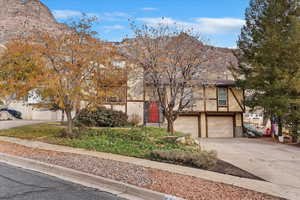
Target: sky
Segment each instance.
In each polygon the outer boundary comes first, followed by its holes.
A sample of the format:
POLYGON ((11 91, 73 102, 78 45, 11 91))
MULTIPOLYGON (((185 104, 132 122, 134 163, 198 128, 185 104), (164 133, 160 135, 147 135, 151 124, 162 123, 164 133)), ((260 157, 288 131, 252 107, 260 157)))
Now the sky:
POLYGON ((96 15, 99 21, 94 28, 99 34, 100 38, 110 41, 120 41, 125 38, 133 36, 129 24, 129 19, 140 24, 154 25, 158 23, 174 24, 175 23, 183 27, 191 28, 201 35, 208 44, 220 47, 234 48, 241 28, 244 24, 244 13, 249 4, 249 0, 40 0, 49 7, 58 21, 63 22, 81 16, 81 12, 90 15, 96 15))

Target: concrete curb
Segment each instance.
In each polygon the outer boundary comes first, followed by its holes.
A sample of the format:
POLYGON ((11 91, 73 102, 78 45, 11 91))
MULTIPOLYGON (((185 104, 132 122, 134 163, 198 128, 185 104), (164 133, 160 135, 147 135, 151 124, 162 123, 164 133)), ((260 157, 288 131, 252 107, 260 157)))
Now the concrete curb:
POLYGON ((93 175, 75 170, 41 162, 25 158, 10 155, 2 153, 0 153, 0 162, 1 162, 18 167, 42 173, 82 185, 93 188, 108 192, 116 195, 120 197, 132 200, 185 200, 183 199, 161 193, 142 188, 128 184, 105 178, 98 176, 93 175))

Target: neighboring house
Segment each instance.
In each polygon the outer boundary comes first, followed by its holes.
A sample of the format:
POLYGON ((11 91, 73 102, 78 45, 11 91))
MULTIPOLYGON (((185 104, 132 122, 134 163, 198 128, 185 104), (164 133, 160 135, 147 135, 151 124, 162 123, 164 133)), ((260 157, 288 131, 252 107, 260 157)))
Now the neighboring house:
POLYGON ((256 111, 254 112, 246 112, 244 115, 244 122, 255 127, 263 127, 265 126, 264 121, 264 116, 262 112, 260 111, 256 111))

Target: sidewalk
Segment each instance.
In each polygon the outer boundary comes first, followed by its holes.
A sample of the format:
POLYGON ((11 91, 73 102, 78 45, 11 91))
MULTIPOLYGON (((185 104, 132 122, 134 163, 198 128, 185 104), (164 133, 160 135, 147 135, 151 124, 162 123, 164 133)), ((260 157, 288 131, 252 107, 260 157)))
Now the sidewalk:
POLYGON ((21 145, 28 147, 46 150, 69 153, 92 156, 98 158, 111 160, 133 164, 144 167, 148 167, 153 169, 157 169, 179 174, 186 175, 198 178, 215 182, 222 183, 239 187, 263 193, 284 198, 288 199, 295 200, 300 196, 300 192, 298 188, 283 186, 267 182, 243 178, 227 175, 217 173, 204 170, 186 167, 141 159, 129 157, 107 153, 88 151, 87 150, 55 145, 38 142, 6 137, 0 137, 0 141, 4 141, 13 143, 21 145))

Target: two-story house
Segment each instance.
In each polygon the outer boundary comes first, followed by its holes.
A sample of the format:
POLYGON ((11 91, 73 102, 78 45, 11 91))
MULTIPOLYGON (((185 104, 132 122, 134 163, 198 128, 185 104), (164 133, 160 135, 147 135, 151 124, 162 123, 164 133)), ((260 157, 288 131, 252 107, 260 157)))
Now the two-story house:
MULTIPOLYGON (((175 130, 191 134, 195 137, 211 137, 215 138, 220 137, 238 137, 242 136, 243 128, 243 114, 245 110, 243 103, 244 99, 244 94, 243 90, 236 88, 235 83, 227 68, 236 62, 236 61, 230 49, 214 48, 209 54, 209 61, 204 65, 207 65, 207 81, 203 82, 196 82, 192 89, 193 95, 197 97, 192 107, 182 112, 175 122, 174 126, 175 130)), ((125 112, 129 117, 136 116, 140 117, 140 124, 166 127, 166 121, 163 116, 158 102, 151 97, 153 90, 144 84, 143 77, 139 78, 128 75, 125 84, 119 87, 114 88, 115 94, 103 100, 105 106, 112 109, 125 112)), ((32 105, 38 102, 39 98, 32 96, 24 102, 15 102, 10 104, 10 107, 20 111, 24 119, 31 120, 61 120, 61 111, 54 112, 40 108, 36 108, 32 105)))

